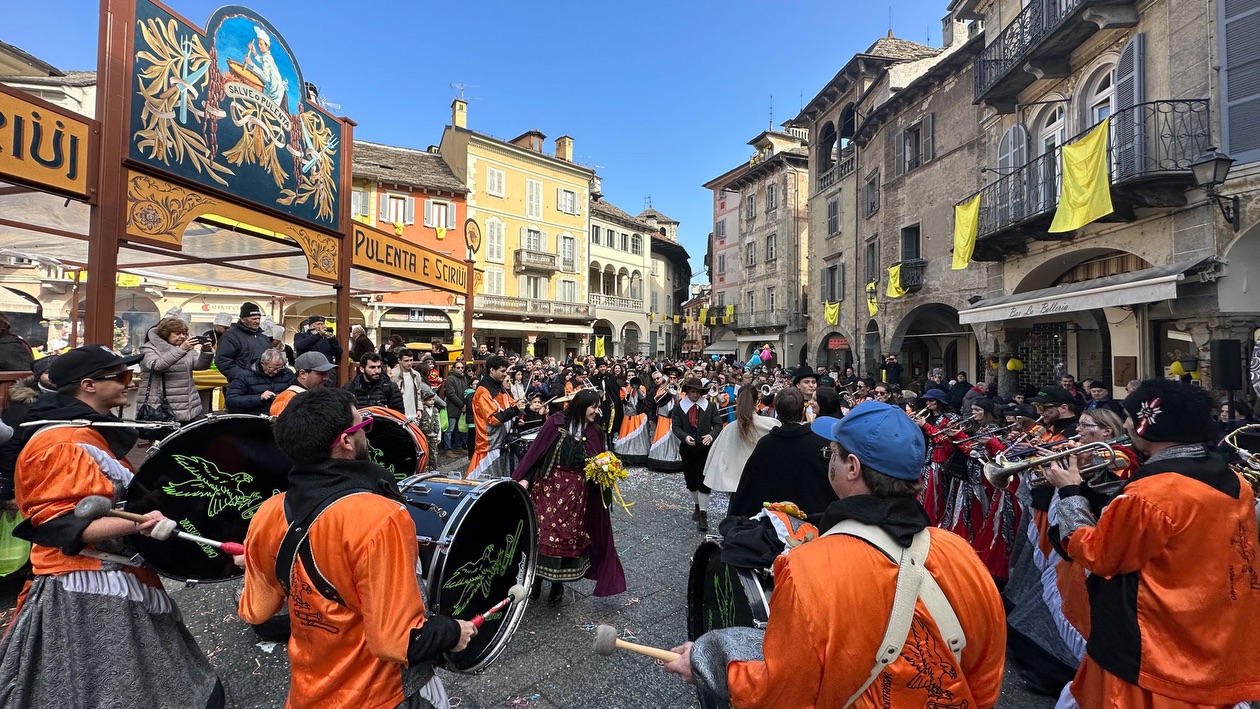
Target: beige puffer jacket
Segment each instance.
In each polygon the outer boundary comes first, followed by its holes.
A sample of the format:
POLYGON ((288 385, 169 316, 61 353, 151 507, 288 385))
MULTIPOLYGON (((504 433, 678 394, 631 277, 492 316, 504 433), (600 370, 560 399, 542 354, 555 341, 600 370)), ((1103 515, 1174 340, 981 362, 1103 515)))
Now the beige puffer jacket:
POLYGON ((139 348, 143 358, 141 362, 142 380, 136 399, 137 408, 147 402, 153 406, 159 406, 164 386, 166 398, 175 414, 176 421, 182 423, 197 419, 203 414, 203 408, 192 378, 192 371, 208 369, 213 359, 213 353, 208 346, 199 352, 196 348, 184 350, 158 337, 155 327, 147 332, 147 342, 139 348))

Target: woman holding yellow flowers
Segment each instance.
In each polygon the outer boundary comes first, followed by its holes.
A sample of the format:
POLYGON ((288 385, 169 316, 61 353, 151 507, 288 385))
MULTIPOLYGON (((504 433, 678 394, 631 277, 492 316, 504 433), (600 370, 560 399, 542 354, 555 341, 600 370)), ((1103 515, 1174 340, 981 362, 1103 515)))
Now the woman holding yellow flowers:
POLYGON ((626 590, 624 571, 615 549, 609 507, 613 490, 587 478, 588 461, 607 451, 605 435, 596 421, 600 415, 599 393, 594 390, 579 390, 563 412, 550 415, 512 476, 529 490, 535 509, 539 533, 539 558, 535 583, 530 596, 538 598, 544 578, 553 582, 548 597, 549 605, 559 605, 564 597, 564 582, 585 578, 596 580, 595 596, 612 596, 626 590))

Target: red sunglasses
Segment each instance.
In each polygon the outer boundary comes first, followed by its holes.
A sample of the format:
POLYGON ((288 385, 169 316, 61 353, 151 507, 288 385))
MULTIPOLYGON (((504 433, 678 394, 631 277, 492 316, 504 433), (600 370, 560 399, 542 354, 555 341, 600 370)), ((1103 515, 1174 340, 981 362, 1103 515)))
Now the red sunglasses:
POLYGON ((358 423, 344 430, 334 441, 329 449, 335 449, 343 436, 350 436, 362 429, 366 434, 372 430, 373 418, 370 413, 362 413, 362 420, 358 423))

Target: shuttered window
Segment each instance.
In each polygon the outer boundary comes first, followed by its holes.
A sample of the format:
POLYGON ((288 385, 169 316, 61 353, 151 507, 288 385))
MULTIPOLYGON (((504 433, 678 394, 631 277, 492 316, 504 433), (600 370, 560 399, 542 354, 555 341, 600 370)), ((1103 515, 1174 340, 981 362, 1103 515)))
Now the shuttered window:
POLYGON ((1006 176, 1013 175, 1017 170, 1025 166, 1028 161, 1028 132, 1025 124, 1019 123, 1007 128, 999 141, 997 155, 997 179, 1002 181, 1006 188, 996 207, 999 213, 999 223, 1007 224, 1018 220, 1025 210, 1026 196, 1022 180, 1013 178, 1002 180, 1006 176))
MULTIPOLYGON (((1145 111, 1136 110, 1118 115, 1112 126, 1113 158, 1113 169, 1117 178, 1133 175, 1144 170, 1146 136, 1145 111)), ((1122 111, 1145 101, 1144 82, 1144 34, 1138 33, 1132 37, 1122 50, 1115 69, 1114 92, 1113 96, 1117 110, 1122 111)))
POLYGON ((504 259, 504 240, 505 232, 504 223, 495 219, 491 219, 486 221, 486 243, 487 249, 486 256, 487 260, 491 262, 502 263, 504 259))
POLYGON ((527 180, 527 202, 526 207, 527 217, 533 219, 542 219, 542 194, 543 186, 541 182, 534 180, 527 180))
POLYGON ((433 200, 425 200, 424 207, 424 227, 454 229, 456 225, 456 212, 452 203, 433 200))
POLYGON ((1260 0, 1221 0, 1217 3, 1220 14, 1220 35, 1223 72, 1220 92, 1223 100, 1222 123, 1225 151, 1240 164, 1260 159, 1260 0))
POLYGON ((487 167, 486 178, 486 191, 488 195, 499 197, 505 196, 505 171, 495 168, 487 167))
POLYGON ((364 216, 368 216, 370 212, 370 193, 365 190, 354 190, 352 193, 352 217, 364 216))
POLYGON ((537 251, 541 252, 546 250, 546 239, 542 231, 522 227, 520 236, 521 240, 521 247, 527 250, 537 251))
POLYGON ((833 199, 827 202, 827 235, 837 235, 840 231, 839 210, 839 199, 833 199))
POLYGON ((399 195, 381 194, 380 201, 378 219, 387 223, 410 225, 414 224, 415 208, 415 202, 414 198, 399 195))
POLYGON ((504 271, 494 268, 487 268, 483 287, 483 293, 490 295, 504 295, 504 271))

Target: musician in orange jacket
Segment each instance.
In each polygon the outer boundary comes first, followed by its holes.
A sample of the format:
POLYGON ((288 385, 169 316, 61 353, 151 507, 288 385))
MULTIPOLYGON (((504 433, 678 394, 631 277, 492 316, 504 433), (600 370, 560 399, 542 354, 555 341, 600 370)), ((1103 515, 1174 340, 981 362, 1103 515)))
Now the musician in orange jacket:
POLYGON ((1252 488, 1204 445, 1215 437, 1211 398, 1204 390, 1181 382, 1147 380, 1125 399, 1126 429, 1136 449, 1147 461, 1130 476, 1121 493, 1095 518, 1083 493, 1075 458, 1047 466, 1046 478, 1057 489, 1060 533, 1066 554, 1093 573, 1089 581, 1091 625, 1085 656, 1070 686, 1072 697, 1085 709, 1108 707, 1185 707, 1220 706, 1260 698, 1260 667, 1251 656, 1254 618, 1260 617, 1260 573, 1255 555, 1259 546, 1252 488))
POLYGON ((796 709, 952 706, 993 707, 999 701, 1006 640, 1001 601, 988 573, 966 541, 952 533, 932 526, 916 498, 926 446, 919 428, 900 409, 874 401, 858 405, 841 420, 821 416, 811 427, 829 441, 829 478, 838 498, 821 518, 824 535, 776 558, 770 620, 763 634, 751 628, 726 628, 674 649, 682 655, 664 668, 743 709, 796 709), (900 574, 906 574, 908 593, 897 593, 900 574), (895 647, 898 653, 890 662, 882 647, 895 647))
POLYGON ((321 352, 307 352, 297 357, 295 367, 297 371, 296 382, 273 398, 269 411, 270 416, 279 416, 288 405, 291 399, 299 393, 311 389, 325 386, 330 376, 330 372, 336 368, 321 352))
POLYGON ((251 522, 245 541, 245 584, 237 612, 244 621, 258 625, 275 615, 288 599, 292 631, 288 646, 291 677, 287 708, 346 707, 365 709, 448 707, 445 692, 431 664, 445 652, 463 650, 477 631, 470 623, 441 615, 428 617, 415 572, 418 554, 415 526, 389 473, 367 459, 366 425, 350 391, 319 386, 297 395, 273 425, 277 446, 294 462, 288 491, 265 501, 251 522), (285 558, 283 542, 291 525, 307 530, 305 550, 298 546, 285 558))
POLYGON ((500 433, 501 428, 523 411, 527 401, 514 402, 505 384, 509 363, 506 357, 495 355, 486 358, 485 373, 471 398, 471 406, 475 427, 475 447, 465 476, 470 479, 478 479, 484 477, 504 477, 511 474, 512 470, 501 446, 490 449, 490 433, 500 433))

